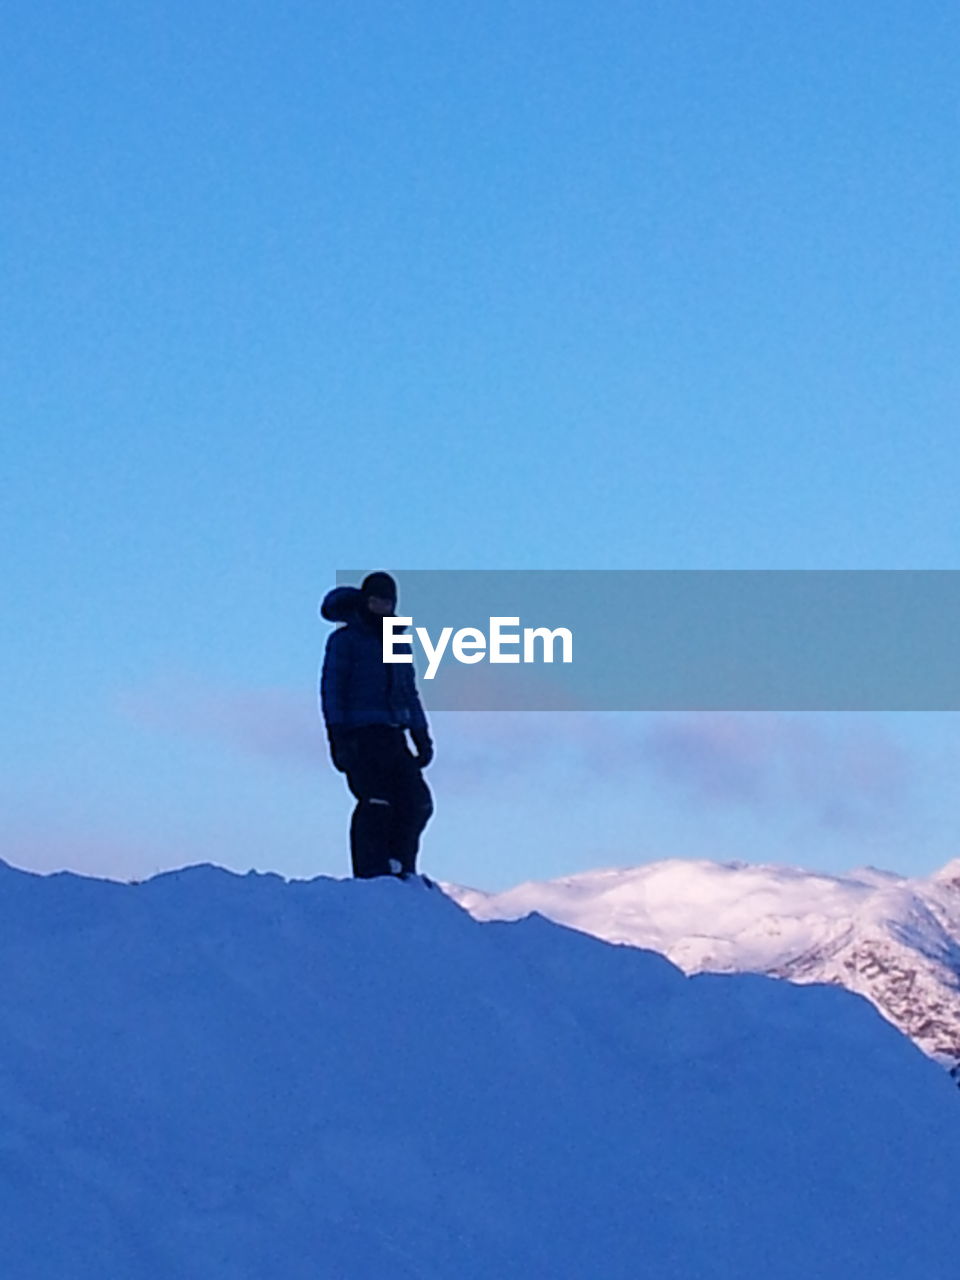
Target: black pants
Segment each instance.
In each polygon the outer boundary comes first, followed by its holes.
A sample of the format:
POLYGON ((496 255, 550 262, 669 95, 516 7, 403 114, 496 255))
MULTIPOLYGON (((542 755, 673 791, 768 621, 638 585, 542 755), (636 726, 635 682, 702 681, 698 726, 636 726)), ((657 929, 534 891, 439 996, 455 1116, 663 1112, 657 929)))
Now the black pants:
POLYGON ((354 730, 352 760, 346 774, 347 783, 357 802, 351 819, 350 838, 353 875, 362 879, 392 874, 391 859, 403 874, 415 872, 420 836, 433 811, 432 795, 406 742, 405 730, 385 725, 371 725, 354 730))

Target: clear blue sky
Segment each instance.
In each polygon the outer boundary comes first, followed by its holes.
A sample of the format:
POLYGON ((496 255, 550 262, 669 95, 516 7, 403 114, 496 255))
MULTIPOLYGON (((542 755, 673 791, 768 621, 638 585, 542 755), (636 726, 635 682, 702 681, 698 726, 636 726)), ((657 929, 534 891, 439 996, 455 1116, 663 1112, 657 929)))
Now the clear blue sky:
MULTIPOLYGON (((0 118, 4 149, 2 343, 3 582, 0 855, 22 864, 132 875, 202 859, 302 874, 343 871, 347 799, 314 723, 314 676, 325 635, 315 603, 341 565, 435 568, 958 568, 958 269, 960 10, 928 0, 850 4, 528 3, 100 2, 86 6, 12 0, 6 7, 0 118)), ((951 716, 732 726, 633 721, 608 730, 630 768, 596 769, 606 729, 551 717, 549 731, 496 732, 473 718, 437 718, 436 816, 423 861, 440 875, 482 885, 673 853, 928 869, 955 854, 957 725, 951 716), (863 753, 901 779, 893 789, 861 781, 863 753), (838 786, 870 811, 835 821, 838 786)))

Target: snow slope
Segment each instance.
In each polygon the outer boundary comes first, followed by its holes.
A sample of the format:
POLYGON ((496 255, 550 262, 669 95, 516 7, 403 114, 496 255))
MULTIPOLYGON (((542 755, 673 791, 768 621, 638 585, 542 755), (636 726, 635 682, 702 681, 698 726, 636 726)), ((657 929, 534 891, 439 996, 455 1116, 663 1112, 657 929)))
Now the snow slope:
POLYGON ((807 983, 837 983, 868 998, 891 1021, 931 1055, 949 1064, 960 1062, 960 861, 953 862, 929 879, 908 879, 870 868, 836 876, 790 867, 669 860, 630 869, 592 871, 552 882, 526 883, 496 896, 448 885, 448 891, 479 919, 518 919, 532 911, 604 939, 660 951, 686 972, 756 972, 807 983))
POLYGON ((380 1280, 594 1279, 736 1280, 955 1280, 960 1114, 948 1077, 858 998, 836 988, 800 987, 752 976, 686 978, 658 954, 608 945, 535 917, 518 924, 480 924, 443 894, 414 883, 283 879, 197 867, 134 885, 22 873, 0 863, 0 1265, 5 1280, 380 1280))

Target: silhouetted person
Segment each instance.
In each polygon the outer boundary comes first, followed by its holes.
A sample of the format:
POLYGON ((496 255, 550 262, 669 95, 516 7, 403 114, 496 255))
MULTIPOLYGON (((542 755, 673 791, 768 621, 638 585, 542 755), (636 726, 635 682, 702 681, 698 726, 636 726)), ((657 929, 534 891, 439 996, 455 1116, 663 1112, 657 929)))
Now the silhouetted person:
MULTIPOLYGON (((426 717, 418 694, 413 663, 384 663, 382 656, 382 619, 395 613, 397 594, 396 582, 388 573, 368 574, 360 587, 336 587, 325 595, 320 612, 325 620, 342 623, 327 639, 320 681, 320 704, 335 768, 342 772, 357 803, 349 826, 353 876, 364 878, 393 874, 404 876, 415 873, 420 836, 433 811, 432 795, 420 772, 434 756, 426 717), (414 742, 416 755, 408 747, 407 731, 414 742)), ((395 641, 394 652, 403 652, 403 646, 395 641)))

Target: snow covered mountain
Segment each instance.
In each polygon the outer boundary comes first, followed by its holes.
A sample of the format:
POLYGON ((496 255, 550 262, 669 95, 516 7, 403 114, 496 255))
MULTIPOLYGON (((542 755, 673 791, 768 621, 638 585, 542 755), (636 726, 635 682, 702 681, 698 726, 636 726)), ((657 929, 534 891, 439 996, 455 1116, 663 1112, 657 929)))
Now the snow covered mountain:
POLYGON ((659 955, 604 943, 542 920, 480 925, 440 892, 392 880, 292 882, 198 866, 135 885, 18 872, 0 862, 0 1270, 8 1280, 452 1280, 631 1280, 641 1273, 662 1280, 955 1280, 960 1112, 946 1075, 858 998, 833 987, 801 987, 752 976, 684 976, 659 955))
POLYGON ((927 879, 909 879, 868 867, 838 876, 781 866, 667 860, 631 869, 598 870, 548 882, 530 882, 496 895, 447 885, 447 890, 478 919, 517 919, 533 912, 606 940, 659 951, 686 972, 751 972, 786 978, 797 983, 835 983, 867 997, 882 1014, 932 1056, 950 1066, 960 1061, 960 859, 927 879))

